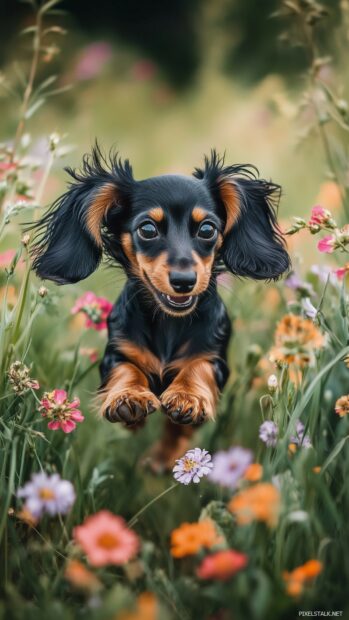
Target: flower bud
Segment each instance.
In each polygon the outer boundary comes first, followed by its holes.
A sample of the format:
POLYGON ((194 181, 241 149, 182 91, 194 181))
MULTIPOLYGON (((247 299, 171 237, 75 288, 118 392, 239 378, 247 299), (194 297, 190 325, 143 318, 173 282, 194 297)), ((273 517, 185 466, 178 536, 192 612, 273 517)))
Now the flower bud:
POLYGON ((267 385, 270 393, 275 393, 278 387, 278 380, 276 375, 274 374, 273 374, 268 377, 267 385))

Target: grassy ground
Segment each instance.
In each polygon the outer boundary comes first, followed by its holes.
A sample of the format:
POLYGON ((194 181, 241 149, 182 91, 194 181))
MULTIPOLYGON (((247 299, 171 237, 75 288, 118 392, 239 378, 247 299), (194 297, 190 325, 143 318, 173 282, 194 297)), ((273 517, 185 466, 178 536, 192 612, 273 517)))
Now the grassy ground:
MULTIPOLYGON (((238 446, 251 450, 255 479, 242 472, 235 488, 228 488, 203 478, 199 485, 175 485, 172 473, 155 476, 144 466, 144 456, 161 434, 163 419, 159 412, 151 416, 145 428, 135 433, 97 419, 93 402, 99 380, 97 366, 106 342, 106 332, 86 328, 84 316, 70 314, 75 301, 87 289, 114 301, 122 287, 123 274, 103 267, 85 283, 39 292, 41 284, 30 273, 30 263, 19 223, 32 218, 64 189, 63 165, 77 165, 96 137, 107 150, 115 142, 122 155, 131 158, 137 178, 168 172, 190 173, 212 146, 225 153, 227 162, 251 162, 284 187, 279 217, 286 229, 292 214, 309 218, 312 206, 318 201, 332 211, 340 226, 345 222, 345 165, 341 164, 342 148, 335 148, 335 167, 340 179, 329 174, 312 105, 296 116, 298 93, 290 97, 282 77, 270 76, 251 91, 227 80, 209 63, 187 95, 175 95, 156 75, 142 80, 134 70, 135 59, 123 50, 114 50, 112 58, 93 80, 79 81, 74 73, 76 57, 67 58, 59 85, 76 80, 75 89, 49 100, 22 128, 14 157, 15 173, 11 167, 12 149, 1 150, 0 173, 3 228, 0 241, 1 355, 0 431, 1 445, 1 584, 0 618, 170 619, 274 619, 298 617, 298 610, 342 610, 348 614, 346 586, 349 577, 347 516, 349 497, 346 485, 349 463, 347 440, 349 436, 348 405, 334 406, 348 392, 348 369, 343 360, 348 353, 348 313, 345 279, 319 277, 309 269, 312 262, 336 265, 316 250, 317 240, 306 229, 290 239, 290 248, 298 275, 314 288, 310 293, 299 287, 224 279, 220 286, 235 332, 229 351, 231 375, 220 403, 216 422, 205 425, 194 435, 193 444, 212 453, 238 446), (139 551, 119 565, 108 562, 98 568, 77 541, 75 527, 103 509, 122 517, 139 538, 139 551), (31 523, 16 492, 38 471, 57 474, 74 485, 76 500, 67 514, 45 515, 31 523), (65 388, 70 400, 79 396, 85 420, 71 434, 49 430, 38 409, 44 393, 65 388), (171 552, 171 533, 185 522, 195 523, 211 519, 221 541, 177 560, 171 552), (246 555, 247 566, 224 580, 218 568, 210 580, 196 575, 202 561, 222 550, 232 549, 246 555), (40 384, 39 389, 14 390, 20 379, 7 374, 16 360, 30 368, 30 376, 40 384), (274 421, 280 432, 275 446, 269 448, 257 436, 262 420, 274 421), (296 420, 302 420, 308 442, 294 440, 296 420), (283 317, 291 314, 299 323, 290 335, 283 317), (302 299, 309 297, 317 313, 310 319, 302 299), (316 127, 306 142, 299 139, 310 125, 316 127), (251 519, 241 514, 234 499, 243 503, 251 519), (68 134, 58 145, 51 133, 68 134), (32 196, 25 208, 17 203, 25 195, 32 196), (276 387, 268 387, 269 375, 276 375, 276 387), (64 155, 65 144, 74 144, 76 148, 64 155), (15 248, 17 258, 3 253, 15 248), (85 352, 93 348, 93 362, 85 352), (253 502, 250 492, 259 494, 253 502)), ((18 105, 4 98, 0 127, 5 142, 12 140, 18 126, 18 105)), ((310 93, 317 98, 321 85, 317 84, 310 93)), ((339 254, 338 265, 346 262, 339 254)))

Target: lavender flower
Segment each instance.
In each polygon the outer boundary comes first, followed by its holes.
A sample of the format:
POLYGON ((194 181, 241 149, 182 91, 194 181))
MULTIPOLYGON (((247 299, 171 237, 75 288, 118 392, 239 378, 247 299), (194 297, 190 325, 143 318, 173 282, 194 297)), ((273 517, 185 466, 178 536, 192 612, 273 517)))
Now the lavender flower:
POLYGON ((296 434, 292 436, 291 435, 290 442, 304 448, 310 448, 312 445, 309 435, 304 434, 305 427, 303 423, 299 420, 298 420, 296 424, 296 434))
POLYGON ((311 302, 309 298, 307 297, 302 299, 301 304, 303 311, 307 318, 314 319, 317 315, 317 310, 311 302))
POLYGON ((253 456, 251 451, 240 447, 233 447, 228 450, 217 452, 213 457, 213 469, 209 476, 210 480, 217 483, 230 488, 235 489, 239 481, 252 461, 253 456))
POLYGON ((307 282, 302 280, 294 271, 284 280, 284 285, 290 289, 295 291, 299 293, 303 296, 303 295, 310 296, 314 294, 314 290, 311 284, 307 282))
POLYGON ((75 493, 72 483, 66 480, 62 480, 58 474, 49 475, 44 472, 40 472, 32 475, 31 481, 27 482, 24 486, 17 491, 17 496, 26 500, 24 507, 34 518, 39 518, 46 513, 52 516, 59 514, 66 514, 72 506, 75 500, 75 493))
POLYGON ((259 432, 259 438, 265 443, 267 447, 275 447, 277 443, 278 433, 278 428, 275 422, 269 420, 264 422, 260 425, 259 432))
POLYGON ((176 460, 176 464, 173 469, 174 477, 180 483, 187 485, 192 482, 196 483, 200 482, 201 477, 205 476, 210 473, 213 467, 211 460, 211 456, 205 449, 195 448, 186 452, 186 454, 180 459, 176 460))

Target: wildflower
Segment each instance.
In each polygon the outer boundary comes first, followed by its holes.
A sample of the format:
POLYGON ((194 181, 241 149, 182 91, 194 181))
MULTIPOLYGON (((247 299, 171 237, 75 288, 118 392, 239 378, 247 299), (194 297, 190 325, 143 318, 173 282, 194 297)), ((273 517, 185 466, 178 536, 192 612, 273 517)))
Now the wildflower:
POLYGON ((173 469, 174 477, 178 482, 187 485, 193 482, 199 484, 201 477, 208 475, 213 467, 211 460, 211 456, 205 449, 195 448, 186 452, 184 456, 176 461, 176 464, 173 469))
POLYGON ((335 404, 335 412, 341 417, 343 417, 349 414, 349 395, 344 395, 337 399, 337 400, 335 404))
POLYGON ((317 315, 317 310, 311 302, 309 298, 307 297, 308 298, 303 298, 301 302, 302 309, 307 318, 312 319, 314 319, 317 315))
POLYGON ((75 500, 75 494, 73 485, 68 480, 62 480, 59 474, 55 474, 49 475, 44 472, 32 474, 31 481, 27 483, 17 491, 17 497, 25 499, 24 510, 28 512, 34 519, 38 519, 46 513, 51 516, 58 514, 66 514, 71 508, 75 500))
POLYGON ((83 312, 86 316, 86 321, 85 326, 88 328, 92 328, 98 331, 106 328, 107 326, 106 320, 112 310, 113 304, 106 299, 105 298, 96 296, 93 292, 88 291, 79 298, 71 310, 71 314, 76 314, 79 312, 83 312))
POLYGON ((331 253, 334 251, 336 244, 336 238, 332 235, 327 235, 320 240, 317 245, 318 250, 322 253, 331 253))
POLYGON ((13 260, 16 254, 16 250, 14 249, 9 249, 0 254, 0 268, 5 268, 9 267, 13 260))
POLYGON ((77 80, 89 80, 97 76, 102 70, 105 65, 112 57, 112 48, 109 43, 101 41, 92 43, 84 48, 77 62, 75 69, 75 76, 77 80))
POLYGON ((156 620, 159 618, 159 614, 157 598, 155 596, 152 592, 142 592, 137 598, 136 608, 135 611, 126 612, 122 612, 118 614, 116 620, 156 620))
POLYGON ((275 447, 277 443, 278 433, 278 428, 275 422, 267 420, 260 425, 259 430, 259 438, 265 443, 267 447, 275 447))
POLYGON ((250 482, 256 482, 260 480, 263 474, 263 468, 260 464, 256 463, 251 463, 248 467, 245 472, 244 476, 244 480, 246 480, 250 482))
POLYGON ((284 285, 288 288, 297 292, 302 296, 307 295, 305 296, 314 295, 314 290, 311 284, 305 281, 300 279, 298 275, 293 271, 284 281, 284 285))
POLYGON ((314 351, 321 348, 325 345, 325 338, 318 328, 314 325, 312 321, 292 314, 287 314, 279 322, 276 328, 274 340, 275 345, 270 352, 270 360, 274 362, 291 364, 292 363, 296 364, 302 368, 305 366, 314 364, 314 351))
POLYGON ((296 435, 292 436, 291 437, 290 439, 292 444, 294 444, 299 447, 308 448, 312 447, 311 441, 309 435, 304 435, 305 427, 304 425, 299 419, 296 424, 296 435))
POLYGON ((312 469, 313 473, 318 474, 321 472, 321 467, 319 466, 314 466, 312 469))
POLYGON ((45 286, 41 286, 38 290, 38 292, 39 296, 43 298, 48 294, 48 290, 45 286))
POLYGON ((88 347, 81 347, 80 350, 80 354, 89 358, 90 362, 93 363, 97 361, 98 357, 98 352, 96 348, 88 347))
POLYGON ((228 505, 229 510, 234 514, 239 525, 250 524, 253 520, 262 521, 271 527, 275 526, 277 522, 280 508, 280 495, 279 491, 273 484, 260 482, 253 486, 247 488, 240 492, 232 498, 228 505))
POLYGON ((29 511, 29 510, 23 507, 21 510, 16 513, 17 518, 24 523, 30 527, 35 527, 38 523, 39 519, 38 518, 34 518, 32 514, 29 511))
POLYGON ((223 486, 235 489, 239 481, 252 461, 252 452, 241 447, 233 447, 228 450, 216 452, 213 457, 213 469, 208 476, 210 480, 223 486))
POLYGON ((120 565, 124 564, 134 557, 137 553, 139 549, 139 540, 136 534, 128 528, 125 522, 121 517, 117 516, 106 510, 102 510, 86 519, 83 524, 74 528, 73 535, 75 540, 81 547, 85 553, 90 564, 94 566, 104 566, 109 564, 120 565))
POLYGON ((305 585, 313 582, 316 577, 322 572, 323 566, 321 562, 313 559, 298 567, 291 572, 285 571, 283 574, 283 578, 285 582, 287 592, 290 596, 297 597, 302 594, 305 585))
POLYGON ((248 556, 235 550, 223 550, 204 558, 197 571, 197 574, 200 579, 214 579, 224 581, 226 581, 235 575, 236 573, 245 568, 248 562, 248 556))
POLYGON ((56 430, 61 429, 63 432, 68 433, 72 432, 76 427, 76 422, 82 422, 84 417, 78 408, 80 405, 80 401, 77 397, 71 402, 69 402, 66 390, 56 389, 49 393, 45 392, 41 400, 41 405, 39 409, 42 416, 49 419, 48 428, 51 430, 56 430))
POLYGON ((9 382, 14 392, 18 395, 22 395, 31 389, 36 390, 40 388, 38 381, 30 378, 29 373, 30 373, 30 369, 20 361, 16 361, 12 363, 7 374, 9 379, 9 382))
POLYGON ((179 527, 172 531, 171 536, 171 553, 174 558, 181 558, 190 555, 194 555, 199 552, 202 548, 210 548, 215 545, 219 544, 223 541, 218 535, 212 521, 208 519, 195 523, 184 523, 179 527))
POLYGON ((268 381, 267 382, 268 388, 271 393, 275 393, 278 387, 278 380, 275 374, 273 374, 268 377, 268 381))
POLYGON ((66 567, 64 575, 65 577, 72 585, 78 589, 85 590, 89 592, 94 592, 100 589, 102 585, 98 578, 85 566, 80 561, 76 560, 69 560, 66 567))
POLYGON ((349 271, 349 263, 346 263, 343 267, 339 268, 333 272, 335 273, 335 274, 339 280, 343 279, 349 271))
POLYGON ((311 216, 308 225, 311 229, 315 229, 316 233, 321 227, 328 226, 326 227, 334 228, 336 225, 332 217, 332 214, 326 209, 321 206, 314 206, 311 212, 311 216))

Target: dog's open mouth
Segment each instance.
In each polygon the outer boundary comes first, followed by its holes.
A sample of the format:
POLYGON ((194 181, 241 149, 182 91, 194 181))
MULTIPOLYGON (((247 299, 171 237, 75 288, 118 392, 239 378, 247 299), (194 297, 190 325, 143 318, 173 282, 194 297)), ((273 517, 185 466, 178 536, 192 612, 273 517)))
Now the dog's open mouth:
POLYGON ((189 295, 173 296, 162 293, 158 293, 162 302, 169 307, 173 309, 186 309, 190 308, 194 304, 196 300, 196 296, 189 295))

